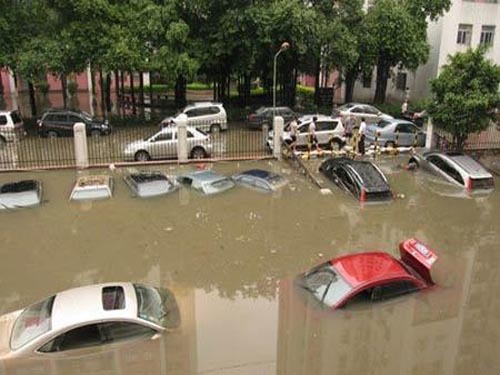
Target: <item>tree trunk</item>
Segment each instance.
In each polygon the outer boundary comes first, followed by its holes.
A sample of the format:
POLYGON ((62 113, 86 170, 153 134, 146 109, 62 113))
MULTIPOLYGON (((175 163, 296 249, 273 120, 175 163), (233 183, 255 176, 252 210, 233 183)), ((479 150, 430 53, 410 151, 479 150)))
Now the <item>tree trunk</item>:
POLYGON ((114 73, 115 79, 114 77, 115 83, 114 81, 115 87, 115 92, 117 103, 120 99, 120 88, 119 77, 119 73, 120 72, 116 71, 114 73))
POLYGON ((150 104, 151 108, 153 105, 153 75, 152 71, 149 71, 149 88, 150 104))
POLYGON ((0 100, 3 99, 4 91, 3 81, 1 76, 1 72, 0 75, 0 100))
POLYGON ((139 73, 139 102, 141 106, 144 106, 144 82, 143 73, 141 70, 139 73))
POLYGON ((314 100, 314 104, 318 105, 319 103, 319 90, 320 84, 319 80, 320 76, 320 62, 319 59, 316 63, 315 70, 315 83, 314 100))
POLYGON ((386 96, 387 83, 389 78, 390 66, 388 62, 383 58, 379 58, 377 66, 376 89, 374 99, 374 103, 381 104, 385 102, 386 96))
POLYGON ((131 94, 132 108, 132 112, 135 116, 136 112, 136 105, 135 96, 134 81, 133 72, 129 72, 130 78, 130 88, 131 94))
POLYGON ((175 86, 175 103, 177 108, 180 108, 185 106, 187 101, 186 98, 186 80, 184 76, 180 74, 177 78, 175 86))
POLYGON ((357 77, 357 72, 354 70, 349 70, 346 72, 345 83, 345 102, 352 102, 353 100, 353 96, 354 88, 357 77))
POLYGON ((106 86, 105 84, 106 89, 106 93, 105 97, 106 103, 106 108, 107 112, 111 112, 111 80, 112 80, 110 71, 109 73, 108 71, 106 74, 106 86))
POLYGON ((124 75, 123 71, 120 71, 120 96, 122 104, 124 103, 124 89, 125 88, 124 81, 124 75))
POLYGON ((103 73, 102 69, 99 69, 99 79, 100 97, 100 101, 101 113, 104 114, 105 110, 105 88, 104 84, 103 73))
POLYGON ((35 94, 34 86, 31 80, 28 80, 29 94, 30 104, 32 116, 34 119, 37 115, 37 108, 35 94))
POLYGON ((216 101, 217 101, 217 82, 215 79, 212 84, 213 84, 213 100, 216 101))
POLYGON ((63 104, 63 108, 67 109, 67 79, 65 74, 61 74, 60 79, 61 79, 62 91, 63 104))

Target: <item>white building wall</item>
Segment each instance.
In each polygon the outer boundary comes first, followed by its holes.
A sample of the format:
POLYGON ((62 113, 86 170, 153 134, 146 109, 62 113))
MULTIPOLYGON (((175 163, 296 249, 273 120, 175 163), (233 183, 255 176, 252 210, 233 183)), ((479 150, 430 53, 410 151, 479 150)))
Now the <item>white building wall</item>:
MULTIPOLYGON (((456 53, 465 51, 468 47, 457 43, 457 32, 460 24, 472 24, 472 33, 470 47, 475 48, 480 44, 482 26, 495 26, 495 33, 493 43, 486 56, 500 66, 500 0, 496 3, 488 3, 483 0, 470 1, 460 0, 453 0, 450 10, 436 21, 429 24, 427 33, 430 46, 430 55, 427 63, 418 68, 416 72, 408 72, 407 85, 409 90, 408 94, 410 102, 430 96, 430 80, 436 78, 441 67, 448 63, 448 56, 456 53)), ((354 93, 355 100, 369 102, 373 100, 375 89, 375 71, 374 73, 371 88, 363 88, 361 81, 356 82, 354 93)), ((388 81, 386 100, 395 102, 402 101, 406 94, 403 90, 397 90, 395 77, 398 70, 394 70, 394 79, 388 81)))

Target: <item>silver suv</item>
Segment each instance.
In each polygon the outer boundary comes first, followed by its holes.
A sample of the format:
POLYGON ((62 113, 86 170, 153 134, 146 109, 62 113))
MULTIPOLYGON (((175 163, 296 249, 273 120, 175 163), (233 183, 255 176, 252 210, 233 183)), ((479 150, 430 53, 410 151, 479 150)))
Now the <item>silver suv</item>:
POLYGON ((0 146, 6 142, 11 142, 20 139, 25 136, 24 124, 18 111, 14 110, 12 111, 0 111, 0 146))
POLYGON ((187 106, 175 115, 175 117, 167 117, 161 121, 161 128, 174 124, 175 124, 177 117, 181 114, 185 114, 188 119, 188 125, 204 131, 214 132, 227 129, 227 115, 222 103, 210 102, 196 102, 187 106))

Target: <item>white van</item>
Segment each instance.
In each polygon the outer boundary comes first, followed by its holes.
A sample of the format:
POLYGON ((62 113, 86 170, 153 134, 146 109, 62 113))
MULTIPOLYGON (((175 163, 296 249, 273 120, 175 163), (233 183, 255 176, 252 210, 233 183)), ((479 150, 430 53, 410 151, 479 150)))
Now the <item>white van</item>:
POLYGON ((6 142, 11 142, 15 140, 18 140, 25 136, 24 124, 20 115, 16 109, 12 111, 0 111, 0 146, 6 142))

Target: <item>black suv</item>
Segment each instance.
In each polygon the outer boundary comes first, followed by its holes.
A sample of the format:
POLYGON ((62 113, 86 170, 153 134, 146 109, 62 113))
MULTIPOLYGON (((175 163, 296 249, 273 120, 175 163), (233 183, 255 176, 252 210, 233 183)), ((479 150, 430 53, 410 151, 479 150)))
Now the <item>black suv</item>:
POLYGON ((37 123, 39 136, 52 138, 66 136, 73 136, 73 127, 75 123, 80 122, 84 123, 86 126, 86 131, 87 135, 95 136, 106 135, 111 133, 112 128, 108 121, 95 118, 92 118, 88 113, 78 110, 50 109, 45 112, 37 123))

